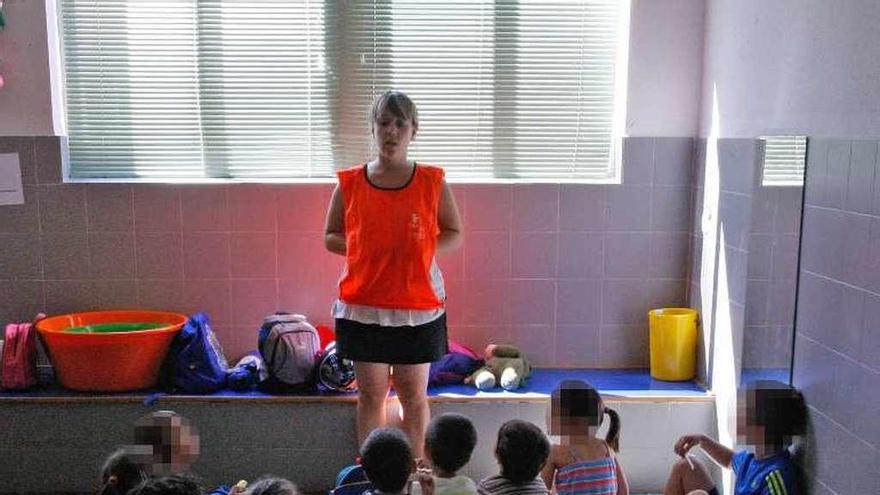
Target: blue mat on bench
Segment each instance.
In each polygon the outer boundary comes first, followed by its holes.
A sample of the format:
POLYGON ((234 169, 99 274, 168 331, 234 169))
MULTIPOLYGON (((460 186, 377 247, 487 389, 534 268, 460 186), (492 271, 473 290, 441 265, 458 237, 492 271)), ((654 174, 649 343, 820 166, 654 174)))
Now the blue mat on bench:
MULTIPOLYGON (((563 379, 578 379, 588 382, 598 389, 603 395, 631 397, 704 397, 708 394, 705 389, 693 381, 679 382, 667 382, 651 379, 648 369, 576 369, 536 368, 533 372, 528 382, 517 391, 509 392, 497 388, 493 391, 483 392, 469 385, 448 385, 429 388, 429 396, 435 397, 486 398, 536 398, 547 397, 563 379)), ((57 385, 53 385, 33 390, 20 392, 12 391, 0 391, 0 398, 104 397, 131 397, 154 398, 165 394, 158 390, 146 390, 133 392, 111 393, 92 393, 71 391, 57 385)), ((204 397, 259 398, 279 396, 322 397, 355 396, 355 393, 315 392, 311 393, 269 394, 259 391, 238 392, 231 390, 222 390, 204 397)))

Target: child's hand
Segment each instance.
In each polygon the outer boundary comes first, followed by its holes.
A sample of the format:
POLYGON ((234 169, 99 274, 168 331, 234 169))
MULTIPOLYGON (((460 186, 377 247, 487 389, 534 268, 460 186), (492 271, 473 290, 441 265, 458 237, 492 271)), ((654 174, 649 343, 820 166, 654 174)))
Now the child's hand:
POLYGON ((410 484, 414 481, 418 482, 421 490, 421 495, 433 495, 435 487, 434 484, 434 479, 432 475, 432 471, 429 469, 420 467, 410 476, 410 484))
POLYGON ((675 453, 684 458, 692 448, 699 445, 703 441, 704 435, 700 434, 695 434, 693 435, 686 435, 681 437, 676 443, 674 447, 675 453))

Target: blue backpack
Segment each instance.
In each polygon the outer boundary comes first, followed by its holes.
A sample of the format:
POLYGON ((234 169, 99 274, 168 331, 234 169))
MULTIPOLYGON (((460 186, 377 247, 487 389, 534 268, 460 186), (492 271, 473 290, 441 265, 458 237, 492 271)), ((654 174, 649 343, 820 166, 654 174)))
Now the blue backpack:
POLYGON ((243 356, 236 365, 228 370, 227 379, 229 389, 237 391, 246 391, 252 389, 261 381, 265 380, 268 375, 264 362, 258 352, 254 351, 243 356))
POLYGON ((218 340, 211 329, 208 315, 204 313, 197 313, 192 315, 172 342, 168 360, 170 368, 172 390, 178 392, 203 394, 214 392, 226 386, 228 369, 228 364, 218 340))
POLYGON ((357 464, 344 467, 337 476, 334 489, 330 490, 329 495, 362 495, 375 489, 367 478, 362 466, 357 464))

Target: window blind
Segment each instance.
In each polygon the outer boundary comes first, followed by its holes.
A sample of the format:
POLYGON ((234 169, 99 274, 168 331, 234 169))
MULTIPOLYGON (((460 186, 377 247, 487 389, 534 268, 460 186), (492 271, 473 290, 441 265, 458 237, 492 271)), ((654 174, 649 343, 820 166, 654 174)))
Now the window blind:
POLYGON ((418 105, 421 127, 409 154, 416 160, 443 165, 453 180, 521 179, 538 181, 607 180, 613 176, 612 123, 620 18, 625 2, 617 0, 518 1, 462 0, 436 1, 402 0, 344 1, 228 0, 61 0, 71 177, 149 180, 217 178, 255 179, 331 177, 334 169, 363 162, 372 152, 366 117, 374 96, 391 87, 408 93, 418 105))
POLYGON ((764 161, 762 185, 803 185, 806 154, 806 136, 766 136, 762 138, 764 142, 764 161))

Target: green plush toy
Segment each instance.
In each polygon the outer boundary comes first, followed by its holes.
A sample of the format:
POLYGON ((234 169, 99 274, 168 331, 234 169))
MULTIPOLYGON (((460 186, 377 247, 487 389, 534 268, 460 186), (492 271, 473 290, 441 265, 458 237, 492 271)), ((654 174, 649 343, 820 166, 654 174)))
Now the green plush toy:
POLYGON ((485 365, 479 369, 466 379, 465 383, 472 383, 480 390, 487 391, 499 385, 505 390, 514 390, 520 387, 528 377, 531 371, 531 366, 525 356, 517 347, 510 345, 501 345, 489 344, 485 350, 485 365))

